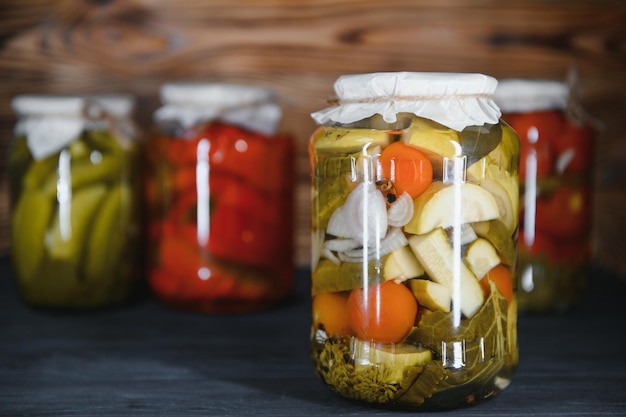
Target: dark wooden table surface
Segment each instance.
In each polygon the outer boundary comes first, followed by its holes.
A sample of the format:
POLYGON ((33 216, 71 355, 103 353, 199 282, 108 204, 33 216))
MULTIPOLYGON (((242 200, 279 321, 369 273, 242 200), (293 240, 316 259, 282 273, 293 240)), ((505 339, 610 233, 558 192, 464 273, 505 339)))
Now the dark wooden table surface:
MULTIPOLYGON (((0 261, 0 416, 297 416, 396 416, 402 413, 365 408, 337 397, 324 387, 313 372, 308 355, 309 316, 308 270, 297 270, 298 283, 294 296, 286 305, 262 313, 234 316, 213 316, 187 313, 166 309, 149 297, 127 308, 83 314, 61 314, 31 309, 22 304, 13 287, 9 260, 3 257, 0 261)), ((521 316, 519 322, 520 364, 511 386, 497 397, 472 407, 434 415, 448 414, 466 416, 626 416, 626 279, 596 268, 588 302, 576 311, 550 316, 521 316)))

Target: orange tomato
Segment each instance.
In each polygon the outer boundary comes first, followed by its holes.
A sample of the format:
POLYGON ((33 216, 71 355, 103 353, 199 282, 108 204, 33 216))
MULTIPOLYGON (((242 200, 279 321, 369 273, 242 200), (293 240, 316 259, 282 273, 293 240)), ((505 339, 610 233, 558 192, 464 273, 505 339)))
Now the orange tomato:
POLYGON ((432 182, 433 172, 431 163, 425 155, 416 148, 401 142, 394 142, 383 150, 380 157, 380 161, 383 177, 390 180, 393 184, 398 196, 406 191, 413 199, 424 191, 432 182))
POLYGON ((365 289, 359 288, 352 290, 348 299, 348 313, 350 325, 358 338, 365 340, 370 340, 381 343, 401 342, 413 328, 418 310, 418 304, 412 292, 403 284, 398 284, 392 281, 388 281, 381 284, 369 286, 365 289))
POLYGON ((316 328, 320 324, 324 329, 329 335, 338 336, 347 336, 352 334, 351 328, 348 318, 348 298, 347 294, 338 292, 318 293, 313 299, 312 304, 313 322, 316 328))
POLYGON ((486 298, 489 294, 490 288, 488 281, 492 281, 501 293, 507 300, 510 303, 512 299, 513 292, 512 281, 512 276, 510 270, 504 264, 499 264, 493 268, 479 281, 486 298))

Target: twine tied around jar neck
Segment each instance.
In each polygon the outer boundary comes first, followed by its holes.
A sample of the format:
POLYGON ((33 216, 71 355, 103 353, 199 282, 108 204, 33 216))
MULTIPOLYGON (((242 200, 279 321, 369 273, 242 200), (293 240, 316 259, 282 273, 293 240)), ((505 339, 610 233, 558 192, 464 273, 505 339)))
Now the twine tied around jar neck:
POLYGON ((427 96, 423 95, 419 96, 418 95, 414 96, 398 95, 388 96, 366 97, 358 99, 342 99, 336 96, 332 96, 327 99, 327 103, 334 106, 346 104, 373 103, 398 102, 396 101, 411 102, 438 101, 451 100, 478 99, 487 99, 494 100, 494 94, 452 94, 450 95, 431 95, 427 96))

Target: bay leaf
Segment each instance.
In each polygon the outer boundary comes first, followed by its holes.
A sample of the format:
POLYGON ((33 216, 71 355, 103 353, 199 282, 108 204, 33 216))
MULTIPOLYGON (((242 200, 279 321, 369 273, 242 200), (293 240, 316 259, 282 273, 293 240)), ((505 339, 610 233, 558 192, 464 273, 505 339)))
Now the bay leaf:
POLYGON ((468 167, 484 157, 496 148, 502 139, 502 129, 500 124, 486 124, 482 126, 469 126, 462 130, 460 134, 463 154, 467 156, 468 159, 467 164, 468 167))
POLYGON ((470 319, 463 320, 458 327, 452 326, 452 314, 439 311, 424 316, 418 327, 414 328, 407 337, 407 341, 414 343, 421 343, 434 351, 440 359, 445 357, 443 350, 445 346, 455 343, 461 343, 464 350, 464 363, 462 367, 456 368, 446 368, 446 379, 439 383, 438 391, 453 387, 467 384, 473 381, 486 381, 493 377, 504 365, 506 353, 507 308, 508 303, 494 284, 490 282, 491 288, 490 294, 478 312, 470 319))

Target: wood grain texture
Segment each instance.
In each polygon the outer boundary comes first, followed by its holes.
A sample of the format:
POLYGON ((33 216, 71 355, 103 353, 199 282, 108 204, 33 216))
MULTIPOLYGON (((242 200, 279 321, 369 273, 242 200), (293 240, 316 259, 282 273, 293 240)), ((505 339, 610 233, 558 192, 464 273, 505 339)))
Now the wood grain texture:
MULTIPOLYGON (((283 130, 293 134, 298 144, 297 257, 300 264, 309 262, 308 195, 309 169, 305 146, 315 126, 308 114, 326 106, 326 98, 332 94, 332 83, 341 74, 380 71, 434 71, 483 72, 500 78, 527 77, 563 79, 571 65, 577 66, 582 80, 583 105, 605 126, 599 135, 596 155, 594 255, 598 263, 626 273, 626 246, 620 235, 626 232, 626 172, 622 167, 626 159, 626 3, 620 0, 526 1, 503 0, 463 1, 390 0, 384 2, 364 0, 333 1, 251 0, 142 0, 16 0, 0 2, 0 134, 3 156, 15 121, 8 103, 12 95, 30 92, 82 93, 128 91, 139 97, 138 121, 148 130, 152 111, 158 106, 158 87, 164 82, 179 79, 228 82, 272 86, 280 96, 284 112, 283 130)), ((9 250, 5 157, 1 159, 0 191, 0 252, 9 250)))

